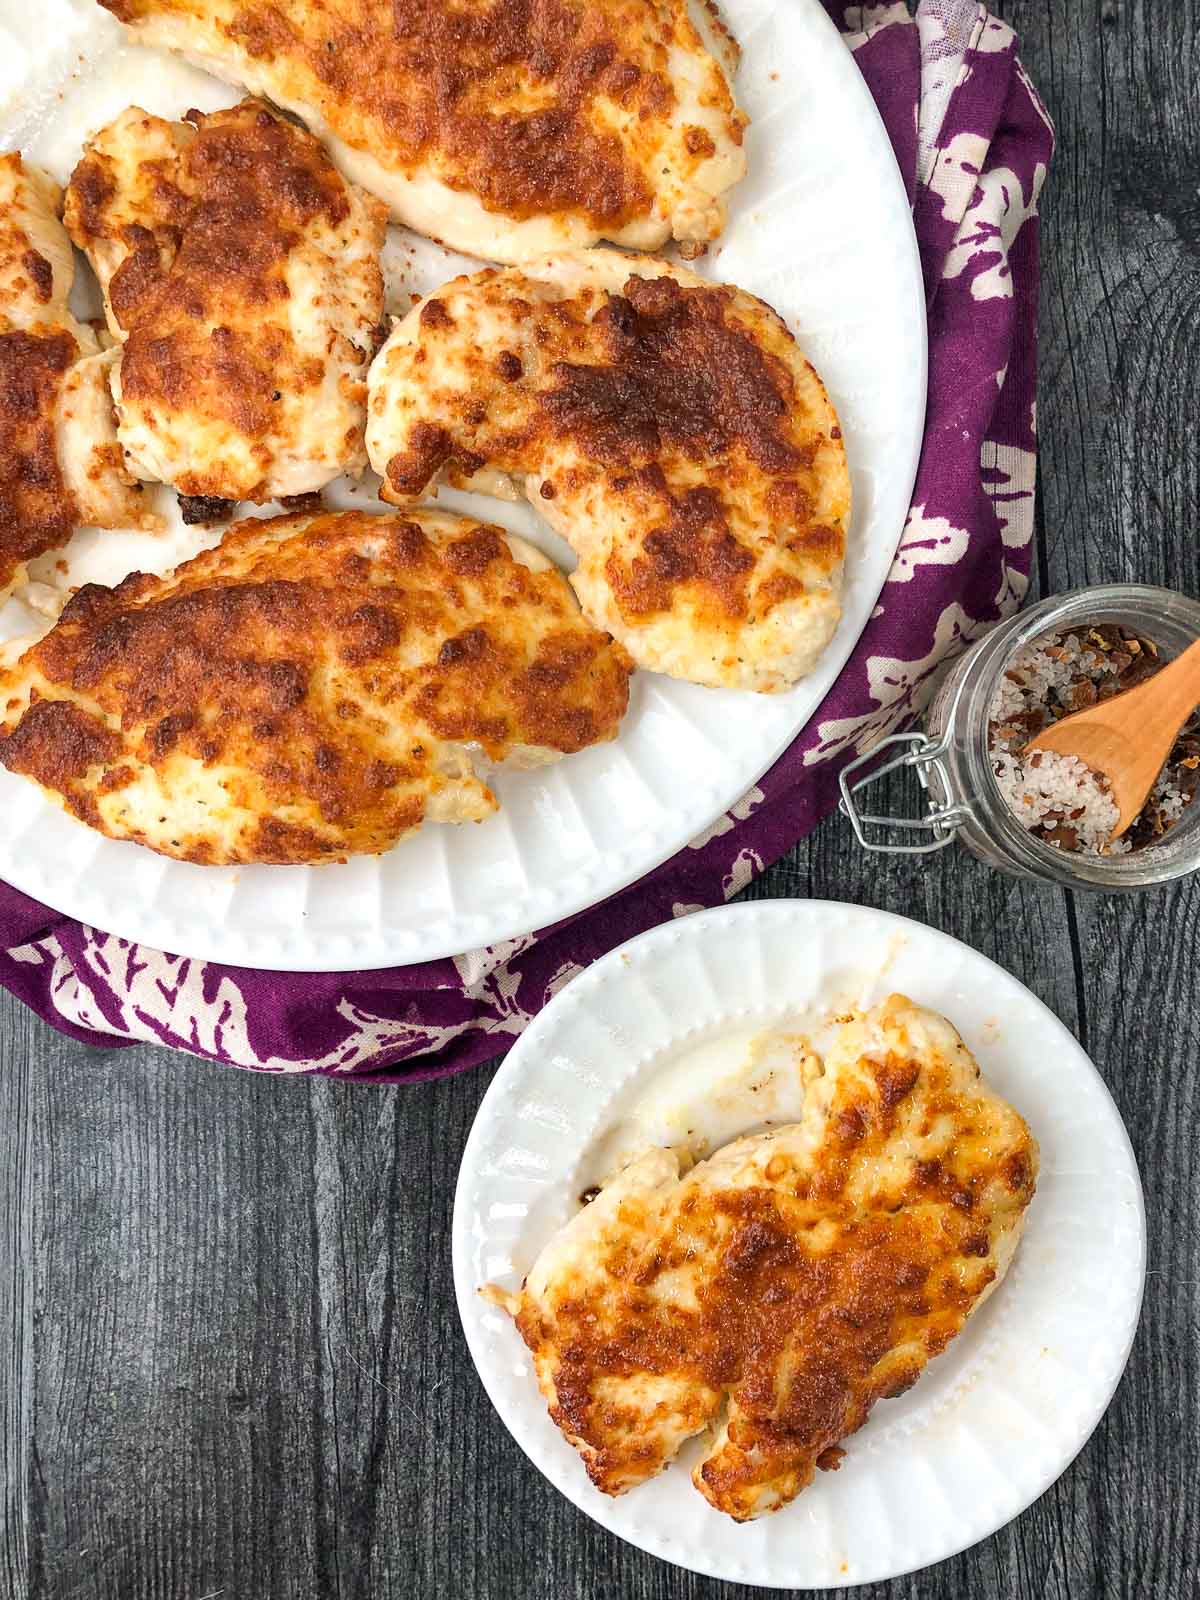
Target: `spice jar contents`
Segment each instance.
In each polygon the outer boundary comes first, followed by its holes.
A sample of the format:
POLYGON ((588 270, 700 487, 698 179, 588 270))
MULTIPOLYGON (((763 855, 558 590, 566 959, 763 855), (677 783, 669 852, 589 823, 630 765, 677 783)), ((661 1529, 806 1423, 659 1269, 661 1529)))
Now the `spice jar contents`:
POLYGON ((1124 854, 1157 842, 1177 821, 1200 789, 1200 714, 1194 715, 1179 735, 1143 809, 1121 839, 1108 844, 1119 814, 1106 783, 1076 758, 1041 750, 1022 754, 1029 741, 1052 723, 1152 678, 1161 666, 1156 643, 1111 623, 1079 628, 1033 643, 1015 657, 1002 678, 989 712, 989 756, 1000 791, 1021 824, 1058 849, 1088 854, 1124 854))

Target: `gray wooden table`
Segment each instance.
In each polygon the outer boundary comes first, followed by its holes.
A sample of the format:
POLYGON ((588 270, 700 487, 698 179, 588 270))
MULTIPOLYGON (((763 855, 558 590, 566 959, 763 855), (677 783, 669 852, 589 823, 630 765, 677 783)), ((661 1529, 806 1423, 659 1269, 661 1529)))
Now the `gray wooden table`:
MULTIPOLYGON (((621 1544, 556 1494, 526 1461, 494 1416, 470 1365, 453 1308, 447 1228, 459 1153, 491 1070, 407 1090, 252 1077, 153 1048, 100 1052, 66 1041, 8 1001, 0 1017, 0 1600, 388 1600, 556 1600, 753 1594, 689 1576, 621 1544)), ((916 866, 862 857, 833 819, 755 887, 755 894, 835 897, 904 911, 962 938, 1014 971, 1078 1033, 1114 1091, 1142 1167, 1150 1227, 1150 1275, 1141 1332, 1117 1399, 1082 1455, 1042 1500, 998 1536, 933 1570, 856 1594, 988 1600, 1129 1596, 1189 1600, 1200 1592, 1200 1043, 1196 965, 1200 881, 1130 900, 1081 899, 1004 880, 955 852, 916 866)), ((1055 113, 1061 142, 1045 208, 1041 405, 1042 513, 1038 576, 1042 591, 1132 577, 1200 593, 1197 384, 1200 374, 1200 3, 1184 0, 993 0, 1023 34, 1025 59, 1055 113)))

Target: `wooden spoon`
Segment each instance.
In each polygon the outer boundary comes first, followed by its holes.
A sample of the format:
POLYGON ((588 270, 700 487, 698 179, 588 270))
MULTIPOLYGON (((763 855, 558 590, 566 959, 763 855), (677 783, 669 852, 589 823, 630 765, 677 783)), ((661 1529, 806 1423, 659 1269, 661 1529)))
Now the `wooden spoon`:
POLYGON ((1107 782, 1120 816, 1109 841, 1117 840, 1139 815, 1180 731, 1200 702, 1200 641, 1196 642, 1170 663, 1141 684, 1051 724, 1027 744, 1026 754, 1041 749, 1065 756, 1075 756, 1107 782))

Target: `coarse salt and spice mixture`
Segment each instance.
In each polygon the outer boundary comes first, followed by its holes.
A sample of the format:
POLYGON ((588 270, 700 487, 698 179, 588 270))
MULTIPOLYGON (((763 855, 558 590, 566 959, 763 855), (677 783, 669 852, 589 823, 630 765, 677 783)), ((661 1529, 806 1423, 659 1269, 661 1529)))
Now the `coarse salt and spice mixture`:
POLYGON ((1042 750, 1024 754, 1026 744, 1053 722, 1143 683, 1162 667, 1156 643, 1111 623, 1051 635, 1026 647, 1011 663, 1003 676, 989 712, 989 756, 999 789, 1018 820, 1046 843, 1065 851, 1097 855, 1126 854, 1155 843, 1177 822, 1200 788, 1200 714, 1194 715, 1181 732, 1141 812, 1121 839, 1109 842, 1119 814, 1105 781, 1078 759, 1042 750))

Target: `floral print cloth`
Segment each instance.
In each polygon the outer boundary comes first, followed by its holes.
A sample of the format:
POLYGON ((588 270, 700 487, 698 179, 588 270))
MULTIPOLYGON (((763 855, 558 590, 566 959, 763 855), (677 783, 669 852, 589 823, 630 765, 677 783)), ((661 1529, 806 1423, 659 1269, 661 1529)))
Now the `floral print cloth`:
POLYGON ((550 929, 450 959, 405 968, 344 974, 268 974, 182 958, 135 945, 64 918, 0 883, 0 981, 55 1027, 91 1044, 150 1040, 248 1069, 354 1075, 379 1081, 415 1080, 467 1068, 501 1052, 557 991, 596 957, 649 926, 731 898, 834 808, 840 765, 910 719, 924 705, 939 666, 1020 604, 1028 583, 1034 508, 1038 201, 1054 143, 1050 121, 1019 61, 1013 31, 972 0, 919 0, 913 16, 905 3, 847 4, 824 0, 877 101, 911 197, 928 299, 930 368, 925 443, 903 539, 878 605, 845 670, 805 730, 755 787, 683 852, 608 901, 550 929))

